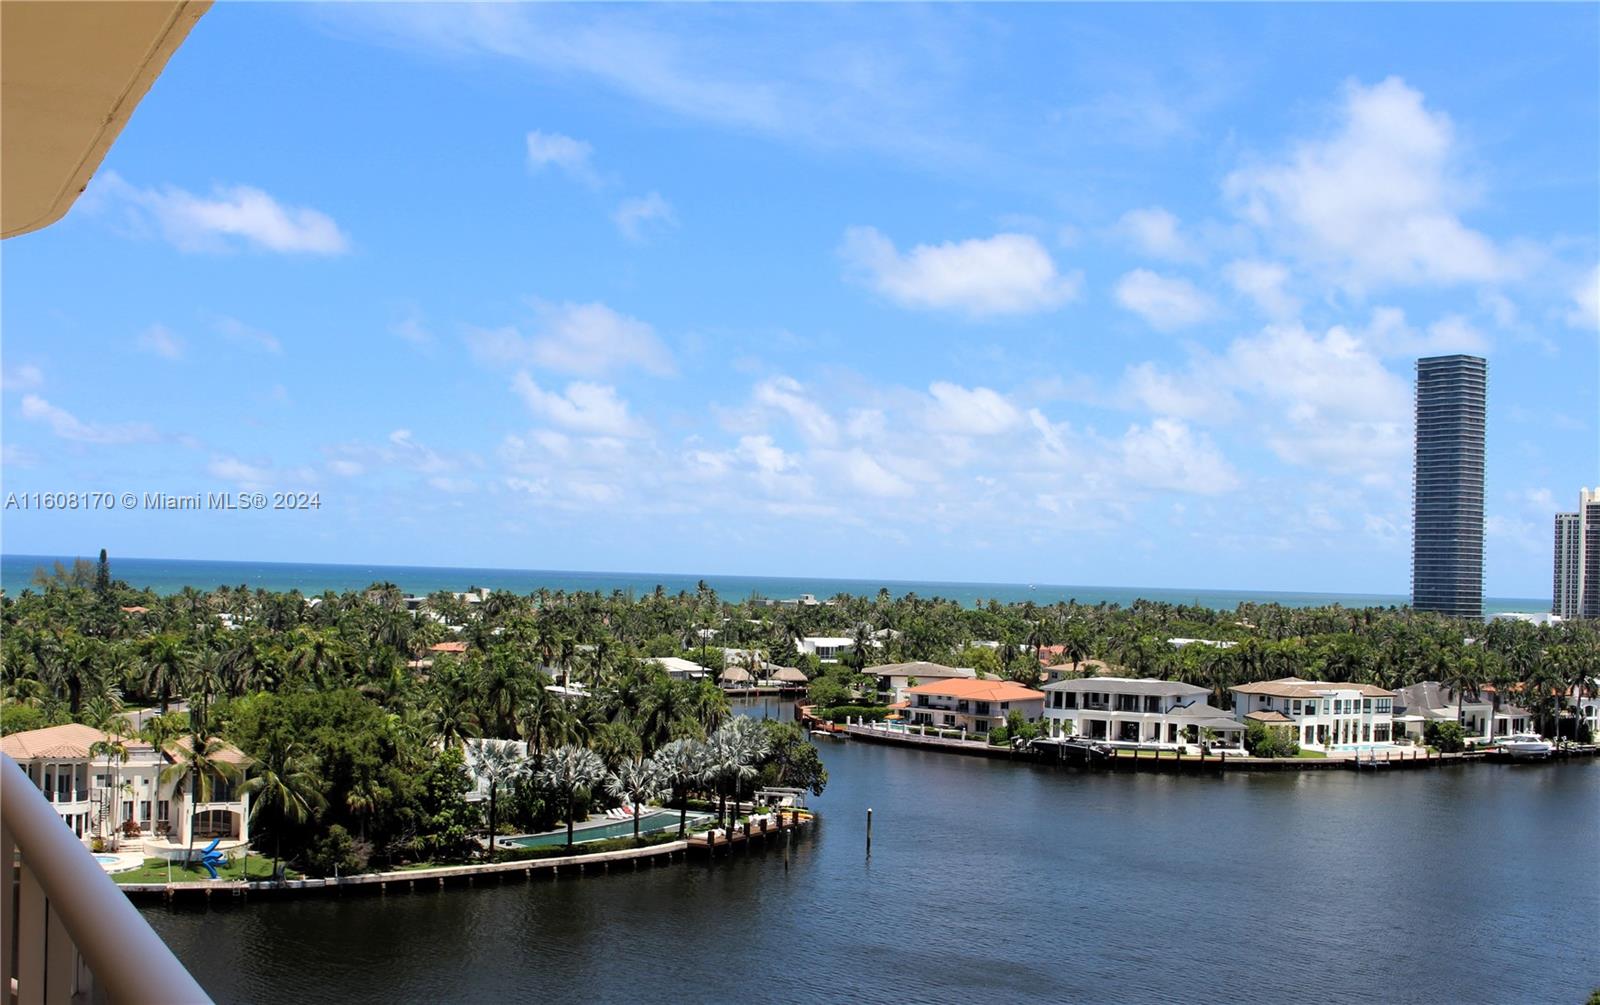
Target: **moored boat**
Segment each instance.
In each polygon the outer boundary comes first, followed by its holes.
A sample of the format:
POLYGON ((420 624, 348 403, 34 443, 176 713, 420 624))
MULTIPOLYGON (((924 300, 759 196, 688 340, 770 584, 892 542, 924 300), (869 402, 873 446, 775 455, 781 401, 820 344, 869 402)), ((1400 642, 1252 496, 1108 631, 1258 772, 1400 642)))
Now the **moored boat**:
POLYGON ((1515 734, 1499 739, 1495 745, 1495 749, 1508 755, 1514 759, 1548 759, 1553 751, 1553 744, 1536 734, 1515 734))

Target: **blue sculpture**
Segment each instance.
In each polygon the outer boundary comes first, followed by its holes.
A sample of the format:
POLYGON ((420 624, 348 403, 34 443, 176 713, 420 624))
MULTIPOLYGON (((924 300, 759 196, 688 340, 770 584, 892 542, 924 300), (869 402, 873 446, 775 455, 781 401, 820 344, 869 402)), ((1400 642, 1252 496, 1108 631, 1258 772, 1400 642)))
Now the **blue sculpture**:
POLYGON ((216 880, 220 878, 216 867, 225 863, 225 857, 216 850, 221 838, 217 837, 203 850, 200 864, 209 872, 211 880, 216 880))

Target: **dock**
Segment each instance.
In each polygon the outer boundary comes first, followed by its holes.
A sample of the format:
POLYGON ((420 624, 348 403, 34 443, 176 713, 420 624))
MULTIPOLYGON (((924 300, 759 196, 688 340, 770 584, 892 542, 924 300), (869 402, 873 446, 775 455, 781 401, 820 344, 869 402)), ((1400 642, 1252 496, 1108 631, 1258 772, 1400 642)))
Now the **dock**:
POLYGON ((748 819, 741 824, 725 830, 715 829, 709 832, 690 836, 685 843, 687 853, 701 855, 709 859, 719 854, 729 854, 738 849, 749 851, 757 844, 765 846, 768 841, 802 829, 814 820, 807 811, 780 809, 775 814, 762 817, 754 824, 748 819))

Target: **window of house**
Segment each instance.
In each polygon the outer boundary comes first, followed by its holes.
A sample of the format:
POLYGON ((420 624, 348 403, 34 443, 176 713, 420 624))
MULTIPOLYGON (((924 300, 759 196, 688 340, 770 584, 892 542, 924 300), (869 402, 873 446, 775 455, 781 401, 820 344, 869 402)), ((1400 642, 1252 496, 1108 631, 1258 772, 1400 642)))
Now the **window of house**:
POLYGON ((1373 711, 1373 701, 1369 698, 1363 698, 1363 712, 1369 712, 1373 711))
POLYGON ((1297 699, 1292 701, 1292 712, 1297 715, 1301 714, 1302 710, 1302 701, 1297 699))

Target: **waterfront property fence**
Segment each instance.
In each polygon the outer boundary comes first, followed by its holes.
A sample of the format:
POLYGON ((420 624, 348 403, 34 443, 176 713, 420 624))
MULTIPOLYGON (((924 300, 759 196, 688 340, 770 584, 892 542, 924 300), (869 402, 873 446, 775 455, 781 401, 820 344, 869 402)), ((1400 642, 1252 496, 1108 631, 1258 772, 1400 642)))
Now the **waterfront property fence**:
POLYGON ((210 998, 83 845, 9 755, 0 755, 0 861, 5 864, 3 885, 0 889, 0 978, 5 981, 6 1001, 26 1005, 109 1001, 121 1005, 210 1005, 210 998))

